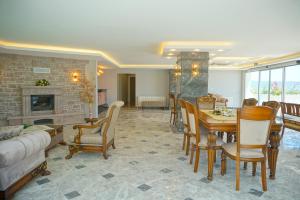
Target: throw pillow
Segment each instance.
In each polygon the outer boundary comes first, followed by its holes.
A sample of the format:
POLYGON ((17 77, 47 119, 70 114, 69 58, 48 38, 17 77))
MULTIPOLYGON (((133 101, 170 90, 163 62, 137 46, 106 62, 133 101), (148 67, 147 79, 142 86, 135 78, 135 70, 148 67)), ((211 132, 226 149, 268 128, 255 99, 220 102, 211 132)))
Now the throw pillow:
POLYGON ((23 125, 17 125, 15 126, 8 126, 0 127, 0 141, 2 140, 6 140, 20 135, 21 131, 25 128, 24 127, 23 125))

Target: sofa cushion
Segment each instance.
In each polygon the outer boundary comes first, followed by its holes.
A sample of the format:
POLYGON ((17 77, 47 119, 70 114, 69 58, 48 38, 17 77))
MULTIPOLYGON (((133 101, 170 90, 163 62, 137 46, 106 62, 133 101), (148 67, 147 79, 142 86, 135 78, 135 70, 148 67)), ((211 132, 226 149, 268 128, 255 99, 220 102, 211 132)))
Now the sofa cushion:
POLYGON ((34 131, 34 132, 15 137, 9 140, 1 141, 0 144, 0 168, 9 166, 32 155, 33 154, 38 152, 43 149, 47 149, 45 148, 50 144, 51 140, 50 136, 47 132, 43 131, 34 131))
POLYGON ((30 133, 34 131, 43 130, 43 131, 55 129, 45 125, 33 125, 23 130, 22 131, 20 135, 30 133))
POLYGON ((11 138, 14 137, 18 136, 20 134, 24 127, 23 125, 18 125, 14 126, 8 126, 0 127, 0 141, 2 140, 6 140, 11 138))

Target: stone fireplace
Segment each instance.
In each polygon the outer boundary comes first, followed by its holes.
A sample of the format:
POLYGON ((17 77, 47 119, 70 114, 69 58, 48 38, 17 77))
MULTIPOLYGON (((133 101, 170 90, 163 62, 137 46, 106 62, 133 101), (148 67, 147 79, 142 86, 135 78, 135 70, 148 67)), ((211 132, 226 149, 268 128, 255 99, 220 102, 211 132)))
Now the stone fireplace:
POLYGON ((64 124, 78 122, 82 121, 84 117, 84 113, 63 113, 63 87, 55 86, 21 86, 22 96, 22 112, 23 116, 12 117, 8 118, 10 125, 21 124, 64 124))
POLYGON ((62 113, 62 99, 63 89, 62 87, 54 86, 25 86, 27 87, 22 87, 22 98, 23 116, 39 115, 46 114, 58 114, 62 113))

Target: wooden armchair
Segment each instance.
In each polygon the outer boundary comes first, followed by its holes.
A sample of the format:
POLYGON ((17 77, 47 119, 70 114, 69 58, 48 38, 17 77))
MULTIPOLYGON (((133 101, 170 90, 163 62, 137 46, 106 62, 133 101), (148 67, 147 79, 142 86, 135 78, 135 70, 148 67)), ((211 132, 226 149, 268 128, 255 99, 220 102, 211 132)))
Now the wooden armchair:
POLYGON ((288 128, 296 131, 300 131, 300 104, 288 103, 281 102, 281 109, 283 122, 284 126, 283 124, 282 134, 281 137, 283 137, 285 128, 288 128))
POLYGON ((102 152, 105 159, 107 159, 107 149, 111 146, 115 149, 114 139, 115 133, 115 127, 119 114, 120 108, 124 105, 124 101, 116 101, 110 105, 105 118, 100 119, 92 125, 74 125, 72 129, 78 129, 78 133, 74 137, 74 139, 72 139, 68 142, 69 148, 69 154, 64 158, 68 159, 72 158, 73 154, 77 153, 78 151, 89 152, 102 152))

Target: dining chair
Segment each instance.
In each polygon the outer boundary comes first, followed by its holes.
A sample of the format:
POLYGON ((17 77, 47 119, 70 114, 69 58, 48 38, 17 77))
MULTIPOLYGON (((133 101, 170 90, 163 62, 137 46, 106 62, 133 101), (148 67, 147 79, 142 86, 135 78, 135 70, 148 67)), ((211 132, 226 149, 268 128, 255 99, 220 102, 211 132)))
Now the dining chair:
POLYGON ((267 191, 266 172, 266 162, 267 158, 266 155, 268 140, 270 132, 270 128, 273 122, 275 114, 271 108, 263 106, 247 107, 247 106, 241 109, 238 109, 237 114, 237 119, 238 123, 237 128, 237 141, 234 143, 227 143, 222 145, 222 152, 221 171, 221 175, 224 175, 226 172, 226 156, 236 161, 236 190, 238 191, 240 187, 240 161, 252 162, 254 163, 261 162, 261 175, 262 185, 263 191, 267 191))
POLYGON ((262 103, 262 106, 266 106, 272 108, 275 115, 276 116, 278 112, 280 107, 280 103, 276 101, 266 101, 262 103))
MULTIPOLYGON (((195 137, 190 137, 194 139, 191 146, 190 164, 192 164, 194 156, 194 152, 196 152, 195 159, 194 168, 194 172, 197 172, 200 158, 200 149, 207 150, 208 150, 208 134, 206 130, 207 129, 200 128, 199 123, 199 121, 198 110, 196 106, 189 102, 186 102, 187 117, 188 125, 191 134, 195 135, 195 137)), ((223 142, 221 138, 217 138, 216 143, 215 149, 221 149, 221 144, 222 146, 223 142)))
POLYGON ((170 105, 171 110, 170 123, 172 123, 174 125, 175 125, 175 121, 177 117, 176 99, 175 95, 171 93, 170 95, 169 93, 170 105), (172 121, 173 118, 173 123, 172 121))
POLYGON ((198 109, 209 110, 214 110, 216 101, 216 98, 211 96, 199 96, 201 97, 197 97, 196 101, 197 107, 198 109))
MULTIPOLYGON (((267 102, 264 102, 263 101, 262 106, 266 106, 272 108, 275 116, 274 121, 275 119, 277 114, 280 107, 280 103, 276 101, 265 101, 267 102)), ((256 172, 256 163, 253 163, 252 170, 252 175, 255 176, 256 172)), ((244 162, 244 169, 247 169, 247 162, 244 162)), ((271 155, 268 151, 268 156, 271 155)), ((268 160, 270 160, 269 158, 268 160)))
POLYGON ((186 155, 188 155, 190 146, 190 137, 194 137, 194 135, 191 135, 189 130, 187 118, 186 103, 186 101, 182 99, 179 99, 178 102, 181 108, 181 112, 183 125, 184 130, 183 131, 184 134, 183 139, 183 143, 182 150, 186 150, 186 155))
POLYGON ((249 106, 256 106, 258 102, 258 100, 254 98, 247 98, 249 99, 244 99, 242 103, 242 107, 249 106))

